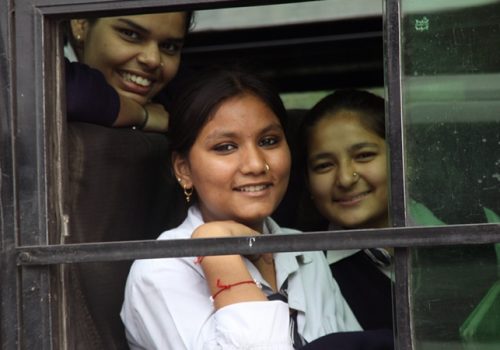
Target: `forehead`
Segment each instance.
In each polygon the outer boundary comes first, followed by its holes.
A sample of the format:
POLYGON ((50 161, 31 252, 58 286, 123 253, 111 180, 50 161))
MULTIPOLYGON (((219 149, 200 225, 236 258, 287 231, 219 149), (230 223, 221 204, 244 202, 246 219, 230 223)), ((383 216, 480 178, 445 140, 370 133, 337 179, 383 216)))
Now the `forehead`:
POLYGON ((310 129, 309 135, 319 134, 324 133, 326 128, 328 133, 330 133, 342 129, 348 129, 360 133, 367 133, 377 135, 376 133, 365 120, 366 119, 360 111, 341 110, 334 113, 327 114, 319 119, 310 129))
POLYGON ((252 94, 245 93, 228 99, 222 102, 202 129, 199 136, 201 137, 216 133, 225 133, 230 132, 244 135, 259 132, 263 129, 273 125, 278 128, 282 128, 278 118, 267 104, 264 103, 262 99, 252 94))
POLYGON ((163 34, 174 35, 178 37, 182 37, 185 35, 186 25, 186 12, 169 12, 167 13, 160 13, 124 16, 104 17, 96 20, 96 27, 103 27, 116 24, 134 24, 150 33, 161 35, 163 34))
POLYGON ((334 114, 328 115, 319 120, 308 132, 308 141, 309 147, 319 148, 340 146, 369 141, 382 144, 386 141, 364 123, 362 118, 358 112, 350 111, 341 111, 334 114))

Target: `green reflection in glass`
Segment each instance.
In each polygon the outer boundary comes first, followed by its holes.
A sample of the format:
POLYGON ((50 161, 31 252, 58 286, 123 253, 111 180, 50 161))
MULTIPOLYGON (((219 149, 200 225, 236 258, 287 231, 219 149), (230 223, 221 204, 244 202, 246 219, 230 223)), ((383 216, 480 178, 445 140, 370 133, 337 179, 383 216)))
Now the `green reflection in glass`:
MULTIPOLYGON (((402 0, 402 32, 403 105, 408 193, 411 199, 407 206, 414 224, 426 225, 500 222, 500 81, 500 0, 402 0), (421 206, 421 215, 415 214, 414 201, 421 206)), ((416 248, 412 251, 411 284, 411 309, 416 349, 500 349, 500 291, 498 270, 500 253, 499 245, 416 248)))

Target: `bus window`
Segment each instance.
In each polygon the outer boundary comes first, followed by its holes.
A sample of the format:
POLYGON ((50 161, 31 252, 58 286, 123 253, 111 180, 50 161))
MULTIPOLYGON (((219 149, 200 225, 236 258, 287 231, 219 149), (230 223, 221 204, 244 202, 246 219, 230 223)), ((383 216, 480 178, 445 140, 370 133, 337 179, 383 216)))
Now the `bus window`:
MULTIPOLYGON (((403 24, 402 42, 404 115, 407 155, 408 196, 420 203, 418 214, 412 218, 411 205, 409 214, 413 225, 432 225, 498 222, 500 210, 499 192, 500 146, 500 73, 498 39, 500 31, 500 4, 496 1, 467 1, 440 3, 433 1, 419 1, 407 0, 402 2, 403 24)), ((452 246, 414 249, 411 276, 411 309, 414 327, 416 349, 457 349, 463 342, 465 349, 479 349, 499 339, 500 316, 497 310, 500 304, 498 289, 497 250, 494 245, 452 246)))
MULTIPOLYGON (((382 9, 380 4, 367 1, 367 6, 347 6, 344 12, 334 10, 337 0, 252 7, 195 11, 195 26, 188 35, 178 78, 211 64, 241 63, 274 81, 285 97, 287 109, 301 110, 290 123, 295 132, 305 111, 327 93, 339 88, 375 88, 381 93, 383 82, 382 36, 382 9), (244 18, 245 22, 233 22, 233 18, 244 18)), ((168 142, 163 135, 143 132, 126 128, 118 129, 93 124, 69 121, 67 125, 68 143, 69 231, 64 243, 80 243, 154 239, 163 231, 177 226, 185 214, 184 201, 179 186, 169 171, 168 142)), ((68 265, 67 276, 71 282, 67 286, 69 343, 95 348, 123 348, 125 340, 119 314, 126 277, 131 261, 119 261, 110 263, 90 262, 68 265)), ((294 218, 294 214, 287 212, 280 218, 294 218)), ((299 198, 287 198, 283 201, 289 204, 299 198)), ((390 314, 391 294, 387 293, 390 314)), ((282 223, 276 218, 281 226, 296 226, 282 223)), ((388 285, 391 281, 381 272, 388 285)))

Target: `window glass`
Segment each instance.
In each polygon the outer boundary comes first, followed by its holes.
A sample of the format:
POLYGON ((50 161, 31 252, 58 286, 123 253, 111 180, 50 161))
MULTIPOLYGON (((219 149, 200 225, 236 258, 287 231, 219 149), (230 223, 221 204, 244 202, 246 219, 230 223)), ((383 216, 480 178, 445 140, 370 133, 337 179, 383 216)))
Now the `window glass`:
MULTIPOLYGON (((407 0, 402 2, 402 41, 404 118, 406 139, 408 208, 411 225, 429 225, 499 222, 500 203, 498 199, 500 184, 500 66, 499 59, 500 1, 455 1, 407 0)), ((498 348, 500 341, 498 330, 500 326, 497 246, 492 245, 479 246, 437 247, 414 250, 411 274, 411 311, 413 318, 416 349, 475 349, 498 348)))
POLYGON ((276 25, 304 23, 322 21, 339 20, 377 16, 382 14, 381 2, 370 0, 359 0, 355 1, 345 0, 324 0, 322 1, 307 1, 304 3, 291 3, 261 6, 229 8, 199 11, 196 15, 196 26, 195 30, 202 31, 258 27, 276 25))

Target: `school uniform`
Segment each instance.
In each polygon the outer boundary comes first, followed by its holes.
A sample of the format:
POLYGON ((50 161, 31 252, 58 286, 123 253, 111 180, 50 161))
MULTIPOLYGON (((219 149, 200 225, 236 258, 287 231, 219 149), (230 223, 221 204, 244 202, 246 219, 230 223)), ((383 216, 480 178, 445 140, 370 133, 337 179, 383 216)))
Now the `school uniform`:
MULTIPOLYGON (((234 304, 215 310, 210 299, 210 292, 201 267, 193 257, 140 260, 134 262, 128 277, 121 315, 131 349, 170 349, 174 350, 243 349, 248 348, 266 350, 292 349, 290 330, 290 310, 297 310, 296 321, 298 334, 307 343, 332 332, 355 331, 362 329, 341 294, 337 284, 333 279, 322 252, 274 253, 277 284, 281 289, 286 285, 287 303, 279 300, 244 302, 234 304)), ((200 210, 192 205, 185 220, 178 228, 164 232, 158 239, 190 239, 192 232, 203 223, 200 210)), ((262 285, 262 291, 270 297, 274 292, 252 263, 245 259, 245 263, 254 280, 262 285)), ((271 218, 266 218, 264 228, 264 234, 284 233, 292 234, 298 231, 280 228, 271 218)))

